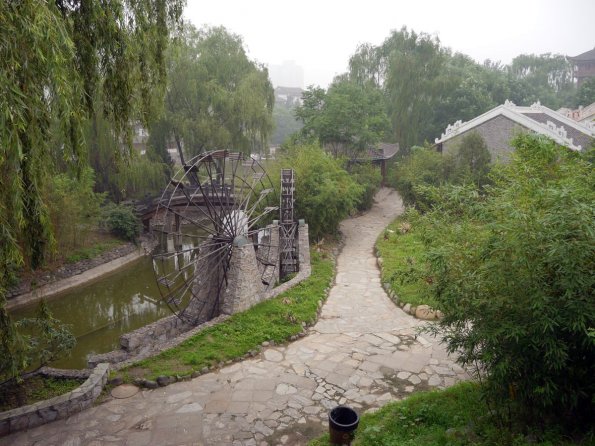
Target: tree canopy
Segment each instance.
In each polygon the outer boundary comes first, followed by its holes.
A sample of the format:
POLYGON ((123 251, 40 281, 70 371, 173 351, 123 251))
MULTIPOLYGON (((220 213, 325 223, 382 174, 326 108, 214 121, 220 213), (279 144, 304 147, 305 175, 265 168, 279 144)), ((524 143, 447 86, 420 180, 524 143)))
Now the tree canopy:
POLYGON ((221 149, 232 149, 247 152, 264 145, 272 128, 272 112, 274 101, 274 93, 268 77, 268 70, 247 57, 241 37, 233 34, 222 27, 206 28, 198 30, 189 25, 169 53, 169 78, 163 119, 151 126, 151 133, 162 131, 166 136, 161 141, 166 141, 173 136, 180 150, 191 156, 206 150, 221 149))
POLYGON ((488 60, 481 64, 460 53, 453 53, 435 37, 424 33, 417 33, 404 27, 398 31, 394 31, 378 46, 367 44, 360 45, 349 61, 349 78, 360 84, 370 83, 381 91, 387 104, 387 111, 391 122, 393 138, 399 143, 403 152, 412 146, 422 144, 426 141, 433 141, 447 125, 457 120, 468 120, 485 112, 509 99, 520 105, 529 105, 539 100, 543 104, 554 109, 573 103, 576 92, 572 76, 572 66, 564 56, 555 54, 529 55, 520 55, 508 66, 488 60))
POLYGON ((347 79, 337 79, 326 91, 318 87, 310 87, 303 93, 303 104, 296 109, 296 115, 304 124, 301 132, 303 136, 316 138, 322 145, 330 148, 334 155, 343 154, 352 157, 378 142, 382 139, 389 128, 389 123, 385 110, 385 103, 380 91, 370 84, 360 85, 347 79))

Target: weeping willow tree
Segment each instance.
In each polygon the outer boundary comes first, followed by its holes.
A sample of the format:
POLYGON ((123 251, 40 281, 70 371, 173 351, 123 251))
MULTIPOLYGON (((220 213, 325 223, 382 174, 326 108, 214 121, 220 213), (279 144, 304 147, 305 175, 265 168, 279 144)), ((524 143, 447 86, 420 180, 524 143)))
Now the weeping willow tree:
POLYGON ((24 365, 23 347, 5 310, 5 288, 15 277, 15 272, 22 267, 36 268, 42 264, 53 242, 53 235, 47 206, 43 197, 43 191, 48 179, 60 165, 78 173, 87 162, 86 147, 82 129, 83 122, 99 112, 112 123, 114 132, 127 142, 131 137, 129 125, 132 119, 148 120, 156 98, 155 90, 163 87, 166 75, 164 57, 169 39, 169 29, 180 21, 184 0, 114 0, 107 3, 99 0, 22 0, 0 2, 0 358, 0 376, 17 375, 24 365), (97 99, 101 99, 101 111, 96 108, 97 99))
POLYGON ((248 59, 241 37, 230 33, 223 27, 196 29, 188 25, 176 46, 172 46, 170 54, 168 83, 164 119, 151 126, 150 132, 152 136, 160 132, 164 137, 154 139, 164 143, 172 139, 177 146, 182 163, 186 156, 192 156, 207 150, 220 149, 229 149, 248 153, 263 146, 267 140, 272 127, 272 113, 274 102, 274 94, 266 68, 248 59))

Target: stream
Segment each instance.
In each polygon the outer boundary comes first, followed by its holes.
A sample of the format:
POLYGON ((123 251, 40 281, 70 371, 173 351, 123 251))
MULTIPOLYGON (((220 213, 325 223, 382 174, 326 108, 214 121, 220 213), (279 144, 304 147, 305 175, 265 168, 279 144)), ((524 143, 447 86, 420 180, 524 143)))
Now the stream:
MULTIPOLYGON (((48 306, 53 316, 69 326, 76 338, 77 342, 70 356, 58 360, 48 365, 58 368, 85 368, 87 363, 86 359, 89 354, 104 353, 119 348, 119 336, 172 314, 167 304, 163 302, 156 282, 151 256, 145 256, 140 259, 88 284, 47 299, 48 306)), ((184 253, 184 257, 190 258, 189 249, 198 245, 200 238, 206 236, 206 232, 194 229, 188 237, 184 236, 180 248, 184 253)), ((38 304, 33 304, 18 308, 10 312, 14 321, 29 317, 34 317, 38 304)), ((172 241, 168 239, 169 243, 163 238, 156 249, 161 252, 175 250, 172 241)))

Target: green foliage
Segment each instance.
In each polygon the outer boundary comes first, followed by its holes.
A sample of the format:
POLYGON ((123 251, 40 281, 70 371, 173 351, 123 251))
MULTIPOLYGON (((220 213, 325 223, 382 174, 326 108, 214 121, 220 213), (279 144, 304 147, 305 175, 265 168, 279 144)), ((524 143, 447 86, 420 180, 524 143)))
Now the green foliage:
POLYGON ((303 104, 296 109, 296 115, 304 124, 301 133, 306 140, 312 138, 331 151, 334 156, 343 155, 354 159, 366 149, 381 141, 389 127, 389 123, 385 109, 384 100, 380 91, 374 86, 370 84, 363 86, 345 79, 340 79, 332 83, 327 92, 318 87, 311 87, 303 93, 303 104))
MULTIPOLYGON (((511 445, 518 446, 555 446, 585 445, 590 444, 587 438, 583 442, 573 441, 551 427, 537 436, 535 432, 513 434, 499 431, 493 428, 493 421, 489 414, 490 409, 483 400, 479 386, 473 383, 460 383, 446 390, 417 393, 402 401, 389 403, 373 414, 366 413, 361 416, 353 446, 377 446, 381 445, 400 446, 466 446, 470 445, 481 446, 511 445)), ((326 434, 310 442, 308 446, 330 446, 329 435, 326 434)))
MULTIPOLYGON (((15 324, 18 330, 24 333, 23 337, 27 346, 26 351, 24 369, 32 367, 38 368, 58 359, 63 356, 69 354, 76 343, 76 339, 67 326, 63 324, 52 316, 43 298, 39 304, 38 310, 35 318, 29 318, 21 319, 15 324)), ((4 376, 4 378, 13 378, 14 376, 4 376)))
POLYGON ((547 53, 541 55, 523 54, 514 58, 508 70, 511 77, 511 81, 517 84, 522 92, 522 98, 512 98, 515 102, 528 104, 539 101, 553 109, 557 109, 564 105, 568 105, 575 90, 572 64, 564 55, 547 53))
POLYGON ((576 99, 575 104, 577 106, 582 106, 586 107, 594 103, 595 103, 595 77, 593 77, 583 82, 583 83, 578 90, 576 99))
POLYGON ((392 174, 394 185, 399 192, 406 206, 414 205, 421 201, 415 186, 422 185, 441 185, 446 179, 445 162, 443 156, 434 150, 429 148, 419 147, 413 147, 409 156, 407 156, 398 161, 392 174))
MULTIPOLYGON (((272 113, 274 101, 274 94, 266 68, 248 59, 240 36, 232 34, 222 27, 205 28, 198 30, 187 24, 186 29, 170 52, 169 63, 169 79, 164 118, 159 124, 159 131, 165 132, 164 142, 173 138, 177 145, 183 160, 185 155, 193 156, 207 150, 224 149, 247 152, 264 147, 272 127, 272 113)), ((154 131, 155 126, 151 126, 150 133, 154 131)))
POLYGON ((147 148, 146 155, 142 155, 136 151, 126 154, 127 149, 114 133, 112 125, 102 117, 94 117, 86 127, 86 135, 91 145, 90 163, 94 170, 97 178, 95 189, 106 193, 112 200, 119 202, 124 200, 141 198, 147 194, 157 195, 162 191, 170 177, 171 169, 168 163, 164 161, 165 155, 170 156, 164 148, 165 153, 160 153, 151 145, 147 148))
POLYGON ((82 380, 70 379, 61 379, 39 375, 35 375, 24 379, 22 383, 16 383, 12 382, 4 384, 5 388, 0 389, 0 412, 9 410, 43 401, 69 392, 80 386, 83 382, 82 380))
POLYGON ((357 206, 358 211, 365 211, 371 209, 374 203, 374 196, 379 189, 382 181, 382 178, 380 168, 369 163, 356 163, 349 166, 349 172, 356 182, 365 188, 357 206))
POLYGON ((185 374, 232 359, 239 358, 250 351, 258 348, 265 341, 283 342, 302 331, 302 322, 310 324, 314 322, 317 316, 318 302, 326 298, 325 291, 331 282, 334 274, 334 262, 323 254, 312 252, 312 272, 310 277, 275 298, 261 303, 244 312, 235 314, 225 322, 206 329, 174 348, 163 352, 159 355, 139 362, 133 365, 136 370, 143 368, 146 377, 154 379, 160 375, 172 375, 185 374))
POLYGON ((112 123, 115 133, 128 143, 130 134, 129 125, 136 116, 146 121, 151 108, 155 88, 164 84, 165 72, 163 58, 169 39, 168 29, 178 23, 182 12, 184 0, 144 0, 138 1, 118 0, 102 2, 24 0, 0 2, 0 135, 0 342, 2 346, 2 370, 13 376, 24 366, 21 344, 5 310, 5 287, 14 277, 15 271, 25 265, 34 269, 42 265, 53 241, 51 218, 44 195, 52 175, 61 169, 71 168, 79 174, 86 161, 82 128, 82 123, 96 112, 96 101, 102 99, 102 113, 112 123))
POLYGON ((375 46, 368 44, 361 45, 349 61, 349 78, 362 85, 373 84, 382 91, 391 123, 393 138, 400 144, 401 152, 406 152, 410 146, 422 144, 439 136, 446 126, 456 120, 466 121, 479 115, 509 99, 520 105, 529 105, 539 100, 552 109, 571 104, 576 91, 572 78, 572 66, 563 55, 519 55, 509 67, 487 60, 481 65, 466 55, 454 53, 442 46, 437 38, 423 33, 417 33, 404 27, 398 31, 393 31, 381 45, 375 46))
POLYGON ((389 225, 377 240, 376 247, 378 254, 383 260, 381 271, 382 283, 389 283, 392 290, 397 296, 400 302, 416 305, 425 304, 435 307, 435 303, 428 294, 428 277, 424 277, 425 268, 424 259, 425 248, 418 225, 418 218, 415 210, 410 209, 405 216, 401 216, 389 225))
POLYGON ((136 243, 137 238, 140 233, 140 226, 139 221, 131 207, 123 205, 113 205, 107 207, 104 211, 105 219, 107 228, 115 235, 125 240, 136 243))
POLYGON ((486 380, 484 389, 503 417, 506 408, 532 422, 544 419, 579 424, 595 414, 593 407, 595 364, 595 346, 588 330, 595 327, 595 278, 592 273, 595 267, 595 178, 591 164, 582 156, 555 145, 552 141, 529 135, 521 135, 513 141, 516 151, 510 164, 500 166, 493 172, 494 183, 481 207, 481 218, 466 216, 454 218, 438 209, 425 215, 429 273, 434 278, 431 294, 446 317, 432 331, 440 331, 450 350, 458 352, 461 363, 478 366, 486 380))
POLYGON ((491 155, 485 141, 479 133, 472 132, 464 135, 454 155, 454 161, 456 172, 452 175, 459 178, 459 181, 470 181, 479 187, 487 181, 487 175, 490 170, 491 155))
POLYGON ((297 218, 305 219, 309 226, 309 232, 311 240, 317 240, 326 235, 336 235, 340 222, 359 204, 365 188, 356 182, 342 167, 342 162, 328 154, 319 147, 314 145, 307 146, 294 146, 271 167, 270 172, 271 178, 279 178, 280 168, 293 168, 295 172, 296 183, 295 198, 295 214, 297 218))
POLYGON ((67 263, 75 263, 82 260, 94 258, 109 250, 113 248, 119 244, 118 242, 112 242, 110 243, 102 243, 94 245, 90 247, 78 249, 68 255, 65 259, 67 263))
POLYGON ((105 198, 105 194, 98 194, 93 191, 94 185, 94 173, 92 169, 84 168, 77 179, 69 173, 55 175, 49 180, 47 201, 50 211, 50 216, 55 237, 57 252, 62 253, 69 252, 78 248, 84 243, 90 231, 96 227, 100 213, 100 206, 105 198))

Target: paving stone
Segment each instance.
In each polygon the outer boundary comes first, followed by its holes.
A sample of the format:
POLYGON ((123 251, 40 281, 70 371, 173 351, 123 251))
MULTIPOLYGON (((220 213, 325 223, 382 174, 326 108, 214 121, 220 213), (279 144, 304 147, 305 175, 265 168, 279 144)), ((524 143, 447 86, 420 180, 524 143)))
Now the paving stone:
POLYGON ((264 356, 268 361, 279 362, 283 360, 283 354, 280 352, 276 350, 272 349, 268 349, 264 352, 264 356))

